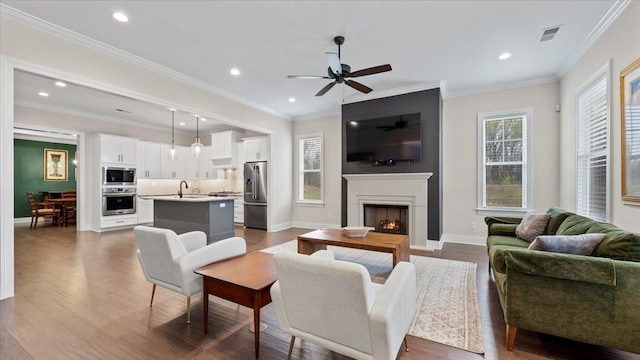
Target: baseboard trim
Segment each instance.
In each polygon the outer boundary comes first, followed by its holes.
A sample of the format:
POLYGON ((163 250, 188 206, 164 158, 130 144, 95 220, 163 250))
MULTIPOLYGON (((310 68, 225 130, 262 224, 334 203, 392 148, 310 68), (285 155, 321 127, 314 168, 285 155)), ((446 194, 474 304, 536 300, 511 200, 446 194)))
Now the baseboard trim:
POLYGON ((288 229, 294 226, 292 222, 287 222, 283 223, 274 225, 266 231, 271 232, 276 232, 288 229))
POLYGON ((470 236, 459 235, 451 234, 443 234, 442 238, 442 242, 453 243, 465 244, 481 246, 486 246, 486 237, 470 236))
POLYGON ((336 224, 313 223, 311 222, 293 222, 292 227, 300 228, 317 229, 327 229, 325 228, 337 229, 341 227, 340 225, 336 224))
POLYGON ((14 218, 14 224, 23 223, 30 223, 31 221, 31 217, 22 217, 20 218, 14 218))

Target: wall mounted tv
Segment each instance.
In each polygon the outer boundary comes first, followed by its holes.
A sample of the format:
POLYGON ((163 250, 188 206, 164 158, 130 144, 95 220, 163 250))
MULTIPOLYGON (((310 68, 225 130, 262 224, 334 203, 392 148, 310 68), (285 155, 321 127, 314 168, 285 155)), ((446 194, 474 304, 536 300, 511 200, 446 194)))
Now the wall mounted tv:
POLYGON ((379 164, 392 164, 396 161, 419 160, 422 156, 422 143, 421 139, 422 129, 420 113, 407 114, 347 122, 345 124, 347 156, 347 162, 367 162, 379 164))

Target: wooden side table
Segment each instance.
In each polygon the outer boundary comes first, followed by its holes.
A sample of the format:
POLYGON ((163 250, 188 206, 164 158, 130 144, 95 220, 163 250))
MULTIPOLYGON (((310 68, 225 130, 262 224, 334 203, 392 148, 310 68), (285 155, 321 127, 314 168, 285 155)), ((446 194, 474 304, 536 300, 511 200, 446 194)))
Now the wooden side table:
POLYGON ((260 252, 253 252, 245 255, 232 258, 204 266, 194 271, 203 276, 203 309, 204 333, 208 333, 208 296, 213 295, 253 309, 254 313, 254 342, 256 359, 259 359, 260 309, 271 302, 270 288, 277 280, 277 274, 272 254, 260 252))

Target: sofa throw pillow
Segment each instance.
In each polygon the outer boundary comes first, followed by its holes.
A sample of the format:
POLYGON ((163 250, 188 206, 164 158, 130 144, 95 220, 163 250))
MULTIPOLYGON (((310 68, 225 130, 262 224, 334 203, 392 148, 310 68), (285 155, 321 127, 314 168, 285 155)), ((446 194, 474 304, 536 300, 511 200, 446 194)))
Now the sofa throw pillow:
POLYGON ((587 256, 591 255, 597 246, 602 242, 606 235, 599 233, 587 233, 589 234, 573 235, 546 235, 538 236, 530 245, 527 249, 578 255, 583 255, 587 256))
POLYGON ((545 214, 527 213, 524 217, 521 222, 516 228, 516 236, 521 239, 531 242, 535 240, 537 236, 543 234, 550 219, 550 214, 545 214))

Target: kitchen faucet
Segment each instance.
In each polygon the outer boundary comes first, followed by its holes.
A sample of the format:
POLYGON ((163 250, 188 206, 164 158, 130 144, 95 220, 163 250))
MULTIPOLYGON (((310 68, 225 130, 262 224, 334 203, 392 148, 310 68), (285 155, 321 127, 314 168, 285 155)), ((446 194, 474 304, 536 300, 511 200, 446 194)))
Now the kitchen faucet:
POLYGON ((184 197, 183 196, 182 185, 184 182, 185 188, 186 189, 188 189, 188 185, 186 181, 185 182, 184 180, 180 182, 179 197, 180 198, 184 197))

